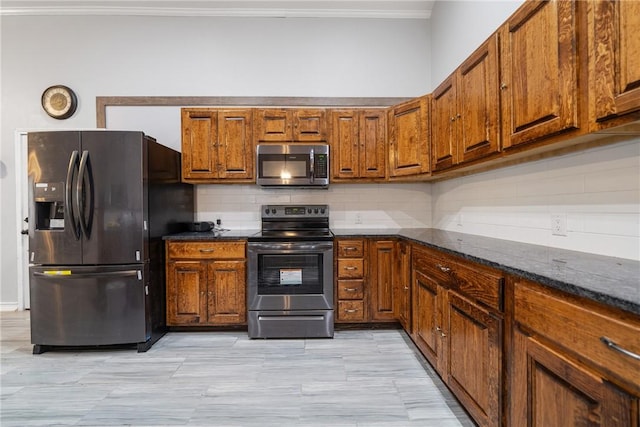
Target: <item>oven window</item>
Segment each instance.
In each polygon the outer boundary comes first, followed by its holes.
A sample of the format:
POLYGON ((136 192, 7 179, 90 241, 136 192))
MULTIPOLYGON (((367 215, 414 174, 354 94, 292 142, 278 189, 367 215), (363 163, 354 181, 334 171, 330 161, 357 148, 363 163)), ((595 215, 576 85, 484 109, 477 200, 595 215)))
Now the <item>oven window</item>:
POLYGON ((288 254, 284 255, 272 254, 258 254, 258 295, 285 295, 308 294, 323 294, 323 280, 322 276, 323 266, 323 254, 312 253, 308 254, 288 254))

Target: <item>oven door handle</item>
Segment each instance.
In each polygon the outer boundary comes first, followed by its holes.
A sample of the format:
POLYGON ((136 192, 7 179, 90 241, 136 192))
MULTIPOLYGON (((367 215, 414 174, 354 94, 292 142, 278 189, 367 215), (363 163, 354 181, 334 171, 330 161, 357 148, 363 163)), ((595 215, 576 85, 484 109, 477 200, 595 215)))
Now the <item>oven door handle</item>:
POLYGON ((333 242, 297 242, 293 243, 289 242, 249 242, 247 247, 248 251, 263 252, 286 252, 311 251, 324 251, 333 249, 333 242))

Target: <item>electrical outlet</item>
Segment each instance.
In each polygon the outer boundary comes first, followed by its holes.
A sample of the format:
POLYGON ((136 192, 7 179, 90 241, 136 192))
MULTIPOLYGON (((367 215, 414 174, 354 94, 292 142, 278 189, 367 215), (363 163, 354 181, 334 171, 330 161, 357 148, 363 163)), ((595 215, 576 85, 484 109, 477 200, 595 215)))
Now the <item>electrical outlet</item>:
POLYGON ((551 229, 552 235, 563 236, 567 236, 567 221, 566 214, 551 214, 551 229))
POLYGON ((361 215, 359 212, 355 214, 355 218, 354 220, 355 224, 362 224, 362 220, 361 215))

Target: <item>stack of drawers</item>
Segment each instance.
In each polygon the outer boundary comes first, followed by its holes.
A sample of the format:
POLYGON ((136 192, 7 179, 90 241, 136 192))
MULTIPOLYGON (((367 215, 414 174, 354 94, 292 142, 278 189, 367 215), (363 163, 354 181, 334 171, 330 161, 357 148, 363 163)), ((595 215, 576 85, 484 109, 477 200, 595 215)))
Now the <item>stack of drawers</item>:
POLYGON ((365 274, 365 264, 364 260, 365 254, 365 246, 364 239, 337 240, 337 289, 338 307, 336 321, 348 323, 353 322, 365 322, 367 318, 366 310, 364 284, 365 274))

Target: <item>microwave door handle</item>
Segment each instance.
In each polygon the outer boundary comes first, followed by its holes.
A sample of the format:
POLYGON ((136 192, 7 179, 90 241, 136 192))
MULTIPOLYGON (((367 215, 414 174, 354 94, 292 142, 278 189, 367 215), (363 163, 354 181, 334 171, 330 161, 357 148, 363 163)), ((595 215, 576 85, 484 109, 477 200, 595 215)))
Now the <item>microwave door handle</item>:
POLYGON ((310 163, 310 183, 312 184, 314 183, 315 171, 314 172, 315 166, 314 153, 314 149, 310 149, 309 153, 310 163))

